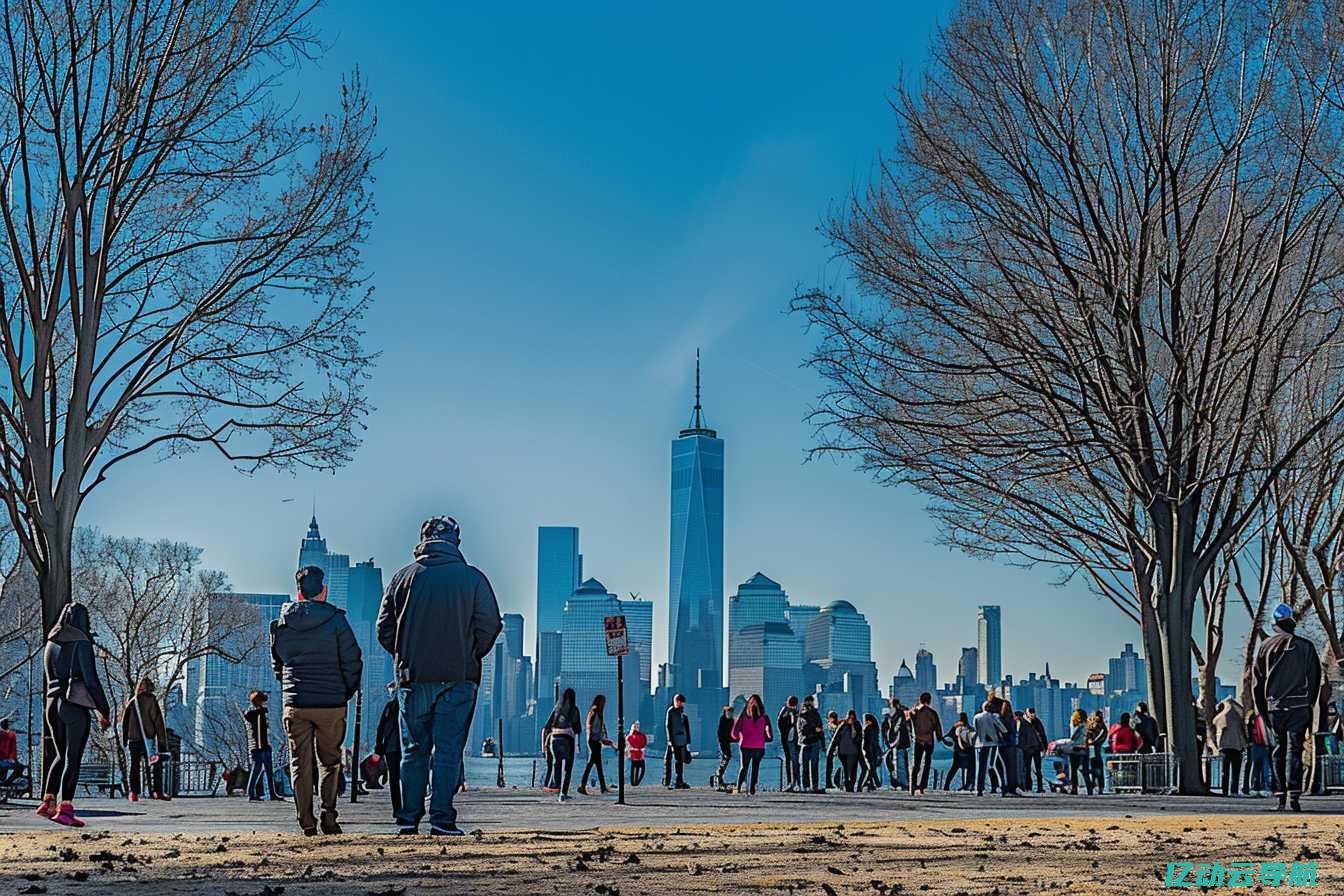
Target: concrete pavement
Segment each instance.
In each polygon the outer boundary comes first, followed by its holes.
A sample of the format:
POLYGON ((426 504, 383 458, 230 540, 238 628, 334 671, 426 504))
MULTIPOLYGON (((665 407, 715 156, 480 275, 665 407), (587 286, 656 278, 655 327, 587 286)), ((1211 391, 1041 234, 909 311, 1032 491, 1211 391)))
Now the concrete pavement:
MULTIPOLYGON (((1239 814, 1269 812, 1273 799, 1136 795, 1075 796, 1047 794, 1016 798, 940 792, 915 797, 890 791, 810 796, 773 792, 740 797, 703 790, 675 791, 646 786, 627 790, 628 805, 617 805, 613 797, 575 797, 563 804, 537 790, 480 788, 459 796, 457 803, 462 827, 487 831, 522 830, 545 832, 568 832, 602 827, 645 828, 701 824, 746 824, 835 823, 869 821, 966 820, 1005 818, 1124 817, 1239 814)), ((243 796, 221 797, 185 798, 163 803, 100 799, 76 800, 76 806, 91 828, 118 832, 159 833, 292 832, 297 828, 291 803, 248 802, 243 796)), ((340 820, 347 833, 391 833, 390 804, 386 791, 374 791, 352 806, 346 798, 339 806, 340 820)), ((31 800, 0 806, 0 832, 46 830, 56 826, 34 814, 31 800)), ((1344 796, 1304 798, 1305 818, 1323 813, 1344 814, 1344 796)))

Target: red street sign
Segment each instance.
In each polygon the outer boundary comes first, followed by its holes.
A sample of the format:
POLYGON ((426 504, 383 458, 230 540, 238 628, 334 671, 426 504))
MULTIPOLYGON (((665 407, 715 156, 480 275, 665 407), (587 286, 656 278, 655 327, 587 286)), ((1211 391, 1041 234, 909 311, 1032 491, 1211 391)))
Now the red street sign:
POLYGON ((607 656, 628 656, 629 648, 626 625, 626 618, 622 615, 604 617, 604 626, 607 656))

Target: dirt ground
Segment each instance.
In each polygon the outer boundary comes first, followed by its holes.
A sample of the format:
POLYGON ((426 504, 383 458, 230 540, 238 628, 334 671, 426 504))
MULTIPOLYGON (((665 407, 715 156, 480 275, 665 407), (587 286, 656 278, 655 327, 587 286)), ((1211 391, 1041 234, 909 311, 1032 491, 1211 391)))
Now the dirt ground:
POLYGON ((0 894, 111 894, 123 890, 141 896, 172 894, 247 896, 476 894, 587 893, 612 896, 779 892, 831 896, 917 894, 1134 894, 1163 892, 1167 862, 1315 861, 1319 873, 1316 887, 1258 887, 1251 891, 1330 894, 1344 892, 1344 820, 1336 816, 1260 816, 1009 819, 959 822, 929 821, 876 824, 694 826, 643 830, 606 829, 572 834, 524 832, 477 834, 451 840, 360 835, 314 838, 268 834, 127 836, 87 830, 0 834, 0 894))

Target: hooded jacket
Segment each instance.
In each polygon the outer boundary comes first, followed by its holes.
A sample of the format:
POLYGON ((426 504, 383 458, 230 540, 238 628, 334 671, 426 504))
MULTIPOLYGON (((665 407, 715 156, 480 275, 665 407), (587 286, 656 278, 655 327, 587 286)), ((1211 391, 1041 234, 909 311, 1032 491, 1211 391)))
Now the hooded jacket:
POLYGON ((910 724, 903 710, 890 712, 883 720, 882 725, 884 739, 888 748, 900 750, 911 748, 911 739, 910 724))
POLYGON ((804 706, 799 712, 797 725, 800 743, 805 746, 822 743, 824 736, 824 725, 819 710, 814 706, 810 707, 804 706))
POLYGON ((976 714, 973 720, 977 745, 982 748, 1000 746, 1006 732, 1002 719, 995 713, 989 710, 983 710, 976 714))
MULTIPOLYGON (((98 674, 94 660, 92 641, 86 631, 67 621, 63 621, 49 634, 44 653, 44 669, 47 682, 46 697, 66 699, 71 681, 83 681, 98 711, 105 716, 111 717, 110 705, 98 674)), ((81 617, 87 626, 87 612, 81 617)))
POLYGON ((1221 705, 1209 724, 1209 744, 1215 750, 1234 750, 1240 752, 1246 748, 1245 723, 1239 704, 1233 700, 1226 700, 1221 705))
POLYGON ((862 756, 862 732, 843 720, 832 736, 827 752, 827 756, 862 756))
POLYGON ((791 707, 786 704, 778 714, 776 727, 779 732, 781 745, 798 744, 797 729, 797 723, 799 712, 798 707, 791 707))
POLYGON ((133 700, 128 701, 122 715, 122 738, 124 742, 143 741, 151 738, 160 741, 166 733, 164 720, 159 704, 151 692, 139 692, 133 700), (137 702, 139 710, 138 715, 136 708, 137 702), (141 721, 145 730, 141 730, 141 721))
POLYGON ((496 598, 486 575, 466 562, 458 546, 449 540, 430 540, 417 545, 414 561, 393 575, 385 592, 376 624, 378 641, 394 658, 398 682, 480 683, 482 658, 488 655, 502 629, 502 620, 496 598))
POLYGON ((1255 707, 1262 714, 1277 710, 1286 710, 1314 707, 1319 696, 1321 667, 1315 645, 1291 631, 1282 629, 1267 640, 1261 646, 1253 667, 1253 692, 1255 707))
POLYGON ((274 672, 282 690, 283 706, 301 708, 342 708, 359 688, 362 671, 362 654, 344 611, 324 601, 296 600, 285 604, 278 619, 271 624, 271 648, 274 672))

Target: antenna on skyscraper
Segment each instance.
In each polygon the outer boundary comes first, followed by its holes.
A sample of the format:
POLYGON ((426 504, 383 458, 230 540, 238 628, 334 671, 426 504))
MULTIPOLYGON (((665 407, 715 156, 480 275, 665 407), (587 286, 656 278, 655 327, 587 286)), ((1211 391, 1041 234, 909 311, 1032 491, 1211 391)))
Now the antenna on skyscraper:
POLYGON ((696 357, 696 367, 695 398, 693 428, 698 429, 703 429, 701 397, 700 349, 697 346, 696 357))

